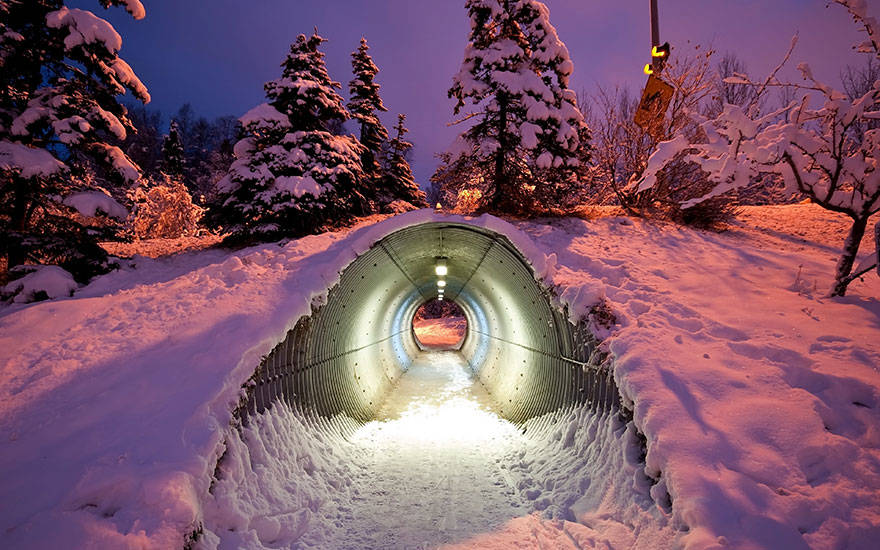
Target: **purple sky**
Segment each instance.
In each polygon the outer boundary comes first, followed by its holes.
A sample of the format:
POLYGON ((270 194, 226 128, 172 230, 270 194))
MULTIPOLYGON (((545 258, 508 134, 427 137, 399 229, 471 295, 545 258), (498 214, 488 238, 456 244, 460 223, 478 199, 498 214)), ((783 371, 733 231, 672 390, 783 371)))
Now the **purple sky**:
MULTIPOLYGON (((390 126, 397 112, 405 112, 415 146, 413 168, 420 183, 426 184, 436 165, 434 154, 446 148, 458 130, 446 126, 452 118, 452 103, 445 94, 460 63, 469 27, 462 0, 144 0, 148 17, 135 23, 119 8, 103 12, 94 0, 73 0, 69 4, 90 9, 110 20, 123 35, 123 55, 150 89, 153 105, 167 117, 185 102, 191 102, 198 113, 208 116, 240 115, 263 100, 263 83, 280 75, 280 63, 297 34, 310 32, 315 25, 329 41, 324 48, 331 77, 342 83, 345 96, 350 77, 350 54, 363 34, 369 40, 373 57, 381 71, 378 78, 388 112, 383 120, 390 126)), ((843 65, 864 63, 867 57, 851 52, 851 45, 862 38, 842 7, 826 7, 826 0, 660 0, 661 38, 686 49, 688 42, 713 46, 718 52, 736 51, 754 76, 765 75, 783 55, 794 32, 801 33, 789 75, 793 80, 796 61, 809 61, 818 77, 835 82, 843 65)), ((641 68, 648 60, 649 41, 648 0, 546 0, 552 20, 576 64, 571 86, 577 91, 593 89, 597 83, 625 83, 635 90, 644 84, 641 68)))

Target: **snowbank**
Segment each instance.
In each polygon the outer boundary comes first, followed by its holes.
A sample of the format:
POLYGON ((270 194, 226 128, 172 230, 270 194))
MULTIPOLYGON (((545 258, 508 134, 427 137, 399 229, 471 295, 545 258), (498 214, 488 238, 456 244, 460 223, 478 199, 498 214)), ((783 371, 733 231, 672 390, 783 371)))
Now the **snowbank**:
POLYGON ((25 303, 45 299, 52 299, 60 297, 70 296, 78 286, 70 273, 60 267, 51 265, 29 265, 24 267, 29 273, 5 285, 0 293, 6 296, 13 296, 13 301, 17 303, 25 303))
MULTIPOLYGON (((851 296, 830 300, 811 290, 816 280, 823 289, 832 276, 836 247, 806 242, 794 247, 786 235, 762 235, 743 228, 720 235, 624 218, 509 223, 486 215, 469 222, 507 235, 535 267, 536 275, 553 284, 576 317, 603 298, 619 320, 605 343, 615 360, 615 375, 625 401, 633 405, 636 425, 648 440, 647 474, 659 481, 650 488, 657 511, 682 533, 680 541, 686 548, 871 548, 880 534, 880 337, 880 281, 874 276, 852 286, 851 296)), ((103 276, 69 299, 0 311, 0 546, 15 548, 47 547, 176 548, 202 522, 204 501, 241 387, 261 358, 337 279, 339 271, 377 240, 399 228, 436 219, 461 220, 421 210, 370 225, 232 253, 212 250, 155 260, 137 258, 134 267, 103 276)), ((572 489, 557 492, 543 485, 546 508, 595 529, 603 503, 556 498, 572 489)), ((539 479, 571 479, 587 474, 559 469, 539 479)), ((525 518, 510 529, 537 528, 547 527, 542 520, 525 518)), ((627 512, 607 501, 603 517, 625 518, 627 512)))

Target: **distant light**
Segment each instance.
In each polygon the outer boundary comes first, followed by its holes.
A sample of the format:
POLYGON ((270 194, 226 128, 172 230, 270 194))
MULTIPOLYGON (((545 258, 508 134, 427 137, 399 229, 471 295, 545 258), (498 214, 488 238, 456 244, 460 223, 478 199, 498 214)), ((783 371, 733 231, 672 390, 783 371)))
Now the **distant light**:
POLYGON ((447 264, 445 259, 440 258, 437 261, 435 268, 435 273, 439 276, 446 276, 448 272, 447 264))
POLYGON ((438 295, 437 301, 443 301, 443 297, 441 294, 439 297, 438 295))
POLYGON ((442 206, 440 202, 438 202, 435 207, 437 210, 441 210, 442 208, 442 206))
POLYGON ((441 288, 445 287, 446 285, 446 281, 441 279, 437 281, 437 286, 441 288))

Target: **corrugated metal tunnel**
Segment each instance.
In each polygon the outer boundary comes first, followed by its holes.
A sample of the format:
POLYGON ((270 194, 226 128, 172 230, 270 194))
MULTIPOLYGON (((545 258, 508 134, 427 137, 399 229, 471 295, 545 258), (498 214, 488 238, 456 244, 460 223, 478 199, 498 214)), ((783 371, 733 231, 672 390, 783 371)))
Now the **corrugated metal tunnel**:
POLYGON ((302 319, 258 366, 248 386, 248 398, 238 412, 244 421, 248 413, 261 412, 278 400, 324 415, 343 413, 360 420, 370 420, 398 379, 420 351, 412 329, 412 319, 419 306, 438 295, 438 278, 446 280, 445 299, 455 301, 465 313, 469 327, 460 351, 493 399, 501 416, 519 422, 573 403, 588 401, 599 411, 617 409, 619 397, 610 372, 584 323, 571 324, 547 288, 535 280, 534 272, 518 249, 504 235, 463 223, 430 222, 405 228, 384 237, 345 269, 338 284, 328 292, 327 302, 302 319), (446 276, 437 275, 438 263, 446 266, 446 276))

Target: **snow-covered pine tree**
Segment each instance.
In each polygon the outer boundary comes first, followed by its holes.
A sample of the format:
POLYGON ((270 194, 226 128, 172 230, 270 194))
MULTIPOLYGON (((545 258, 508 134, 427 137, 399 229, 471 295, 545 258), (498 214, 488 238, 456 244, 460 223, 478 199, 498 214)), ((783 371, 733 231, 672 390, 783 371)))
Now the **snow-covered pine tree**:
POLYGON ((272 239, 287 236, 300 236, 366 211, 365 199, 357 188, 363 176, 360 158, 364 148, 354 137, 332 135, 328 130, 333 121, 350 117, 337 91, 341 86, 329 77, 319 47, 325 40, 315 32, 311 37, 299 34, 282 66, 282 77, 266 83, 265 89, 268 102, 255 107, 240 119, 243 126, 242 137, 235 147, 236 158, 228 175, 218 183, 218 204, 213 210, 214 223, 230 231, 232 240, 272 239))
POLYGON ((387 112, 379 94, 380 86, 374 81, 379 70, 368 52, 369 48, 366 39, 362 38, 358 49, 351 54, 352 66, 354 77, 349 83, 350 99, 348 106, 352 118, 357 121, 360 127, 360 142, 365 147, 361 158, 365 176, 364 185, 365 193, 373 204, 372 209, 377 210, 381 205, 391 201, 383 201, 382 185, 384 180, 380 163, 381 148, 388 138, 388 132, 378 117, 378 112, 387 112))
POLYGON ((405 201, 417 207, 427 207, 426 196, 415 181, 407 156, 413 145, 404 138, 408 131, 405 126, 406 114, 398 114, 398 123, 394 126, 395 136, 388 143, 385 161, 385 184, 383 188, 389 195, 390 200, 386 204, 399 200, 405 201))
POLYGON ((456 115, 470 102, 477 110, 464 120, 476 119, 475 124, 462 134, 450 154, 453 163, 464 157, 482 173, 487 185, 486 208, 497 211, 529 213, 537 197, 554 195, 546 187, 557 185, 559 178, 569 178, 579 165, 578 152, 583 117, 577 106, 576 94, 567 87, 573 68, 568 52, 549 20, 549 9, 538 0, 467 0, 466 5, 471 21, 471 29, 463 63, 448 94, 457 100, 456 115), (539 177, 540 172, 556 172, 550 177, 539 177))
MULTIPOLYGON (((117 55, 123 43, 120 36, 109 23, 88 10, 67 8, 61 0, 0 1, 0 250, 10 268, 27 263, 57 263, 83 282, 106 265, 106 254, 97 244, 101 234, 87 220, 99 214, 118 214, 125 211, 89 178, 76 176, 80 168, 94 162, 120 181, 133 182, 139 178, 139 169, 118 147, 108 142, 111 136, 123 141, 131 127, 124 108, 116 98, 128 90, 142 102, 149 102, 149 93, 126 62, 117 55)), ((136 20, 144 17, 144 9, 139 0, 98 0, 103 7, 124 6, 136 20)))
POLYGON ((168 135, 164 137, 162 148, 162 154, 161 171, 171 177, 179 180, 183 177, 185 166, 185 158, 183 145, 181 141, 176 121, 171 120, 170 126, 168 135))

